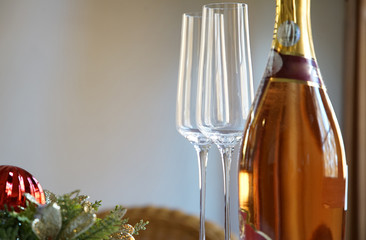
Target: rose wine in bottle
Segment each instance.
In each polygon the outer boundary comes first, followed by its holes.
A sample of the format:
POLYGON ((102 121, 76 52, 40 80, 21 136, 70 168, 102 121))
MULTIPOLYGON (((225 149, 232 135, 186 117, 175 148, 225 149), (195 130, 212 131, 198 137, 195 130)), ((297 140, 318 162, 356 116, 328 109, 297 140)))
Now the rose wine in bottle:
POLYGON ((344 240, 345 213, 347 204, 346 200, 347 168, 342 138, 336 118, 319 71, 314 52, 310 23, 310 0, 276 0, 276 18, 272 46, 264 76, 249 114, 240 156, 239 169, 239 203, 241 211, 241 239, 304 240, 344 240))

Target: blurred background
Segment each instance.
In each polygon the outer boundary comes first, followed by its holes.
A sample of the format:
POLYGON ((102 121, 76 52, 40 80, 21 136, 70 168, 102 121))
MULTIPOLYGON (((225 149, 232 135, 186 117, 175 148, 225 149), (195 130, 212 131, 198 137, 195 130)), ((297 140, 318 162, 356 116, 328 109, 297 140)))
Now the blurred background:
MULTIPOLYGON (((9 164, 21 167, 34 174, 44 188, 62 194, 79 188, 93 200, 103 200, 103 207, 111 207, 117 204, 129 206, 155 205, 178 209, 197 216, 199 209, 198 170, 194 148, 175 130, 175 108, 180 42, 181 14, 185 12, 200 11, 203 4, 215 1, 191 0, 146 0, 134 1, 112 0, 66 0, 60 1, 38 0, 0 0, 0 164, 9 164)), ((345 4, 343 0, 312 1, 312 20, 314 43, 319 65, 339 122, 343 130, 343 63, 345 4)), ((263 73, 271 43, 275 12, 275 0, 247 0, 249 7, 250 32, 255 84, 256 88, 263 73)), ((223 224, 223 208, 221 163, 216 149, 212 147, 208 164, 207 219, 221 225, 223 224)), ((235 179, 236 167, 235 161, 232 170, 235 179)), ((232 202, 236 201, 235 189, 232 202)))

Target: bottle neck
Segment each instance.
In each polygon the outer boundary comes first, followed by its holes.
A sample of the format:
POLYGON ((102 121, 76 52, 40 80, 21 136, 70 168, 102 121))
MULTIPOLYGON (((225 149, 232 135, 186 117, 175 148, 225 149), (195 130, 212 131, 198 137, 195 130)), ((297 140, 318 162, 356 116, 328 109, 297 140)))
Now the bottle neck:
POLYGON ((311 30, 310 15, 310 0, 276 0, 276 17, 274 31, 274 36, 272 44, 272 48, 278 52, 283 54, 300 56, 315 59, 311 30))

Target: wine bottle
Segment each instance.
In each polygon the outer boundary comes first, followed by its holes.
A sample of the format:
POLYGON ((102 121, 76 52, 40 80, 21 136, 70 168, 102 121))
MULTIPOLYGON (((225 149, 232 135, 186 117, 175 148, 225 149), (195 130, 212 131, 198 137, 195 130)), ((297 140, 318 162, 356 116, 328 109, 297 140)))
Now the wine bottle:
POLYGON ((239 203, 241 211, 241 239, 304 240, 344 240, 345 215, 347 207, 347 167, 341 133, 323 82, 314 53, 310 21, 310 0, 276 0, 276 17, 272 45, 265 73, 258 90, 247 122, 240 154, 239 169, 239 203))

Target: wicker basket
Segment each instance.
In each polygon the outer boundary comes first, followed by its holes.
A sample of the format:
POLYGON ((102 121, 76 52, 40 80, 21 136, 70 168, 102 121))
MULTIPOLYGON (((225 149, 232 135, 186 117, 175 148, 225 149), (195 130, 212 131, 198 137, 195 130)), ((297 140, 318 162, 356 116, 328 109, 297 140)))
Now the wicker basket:
MULTIPOLYGON (((128 208, 125 218, 129 218, 129 223, 134 224, 141 220, 148 221, 147 230, 141 232, 140 235, 136 236, 136 240, 199 240, 199 218, 195 216, 186 214, 181 211, 164 208, 149 206, 145 207, 138 207, 128 208)), ((206 240, 224 240, 225 238, 224 230, 220 227, 213 223, 206 221, 206 240)), ((97 215, 102 218, 108 211, 104 211, 97 215)))

